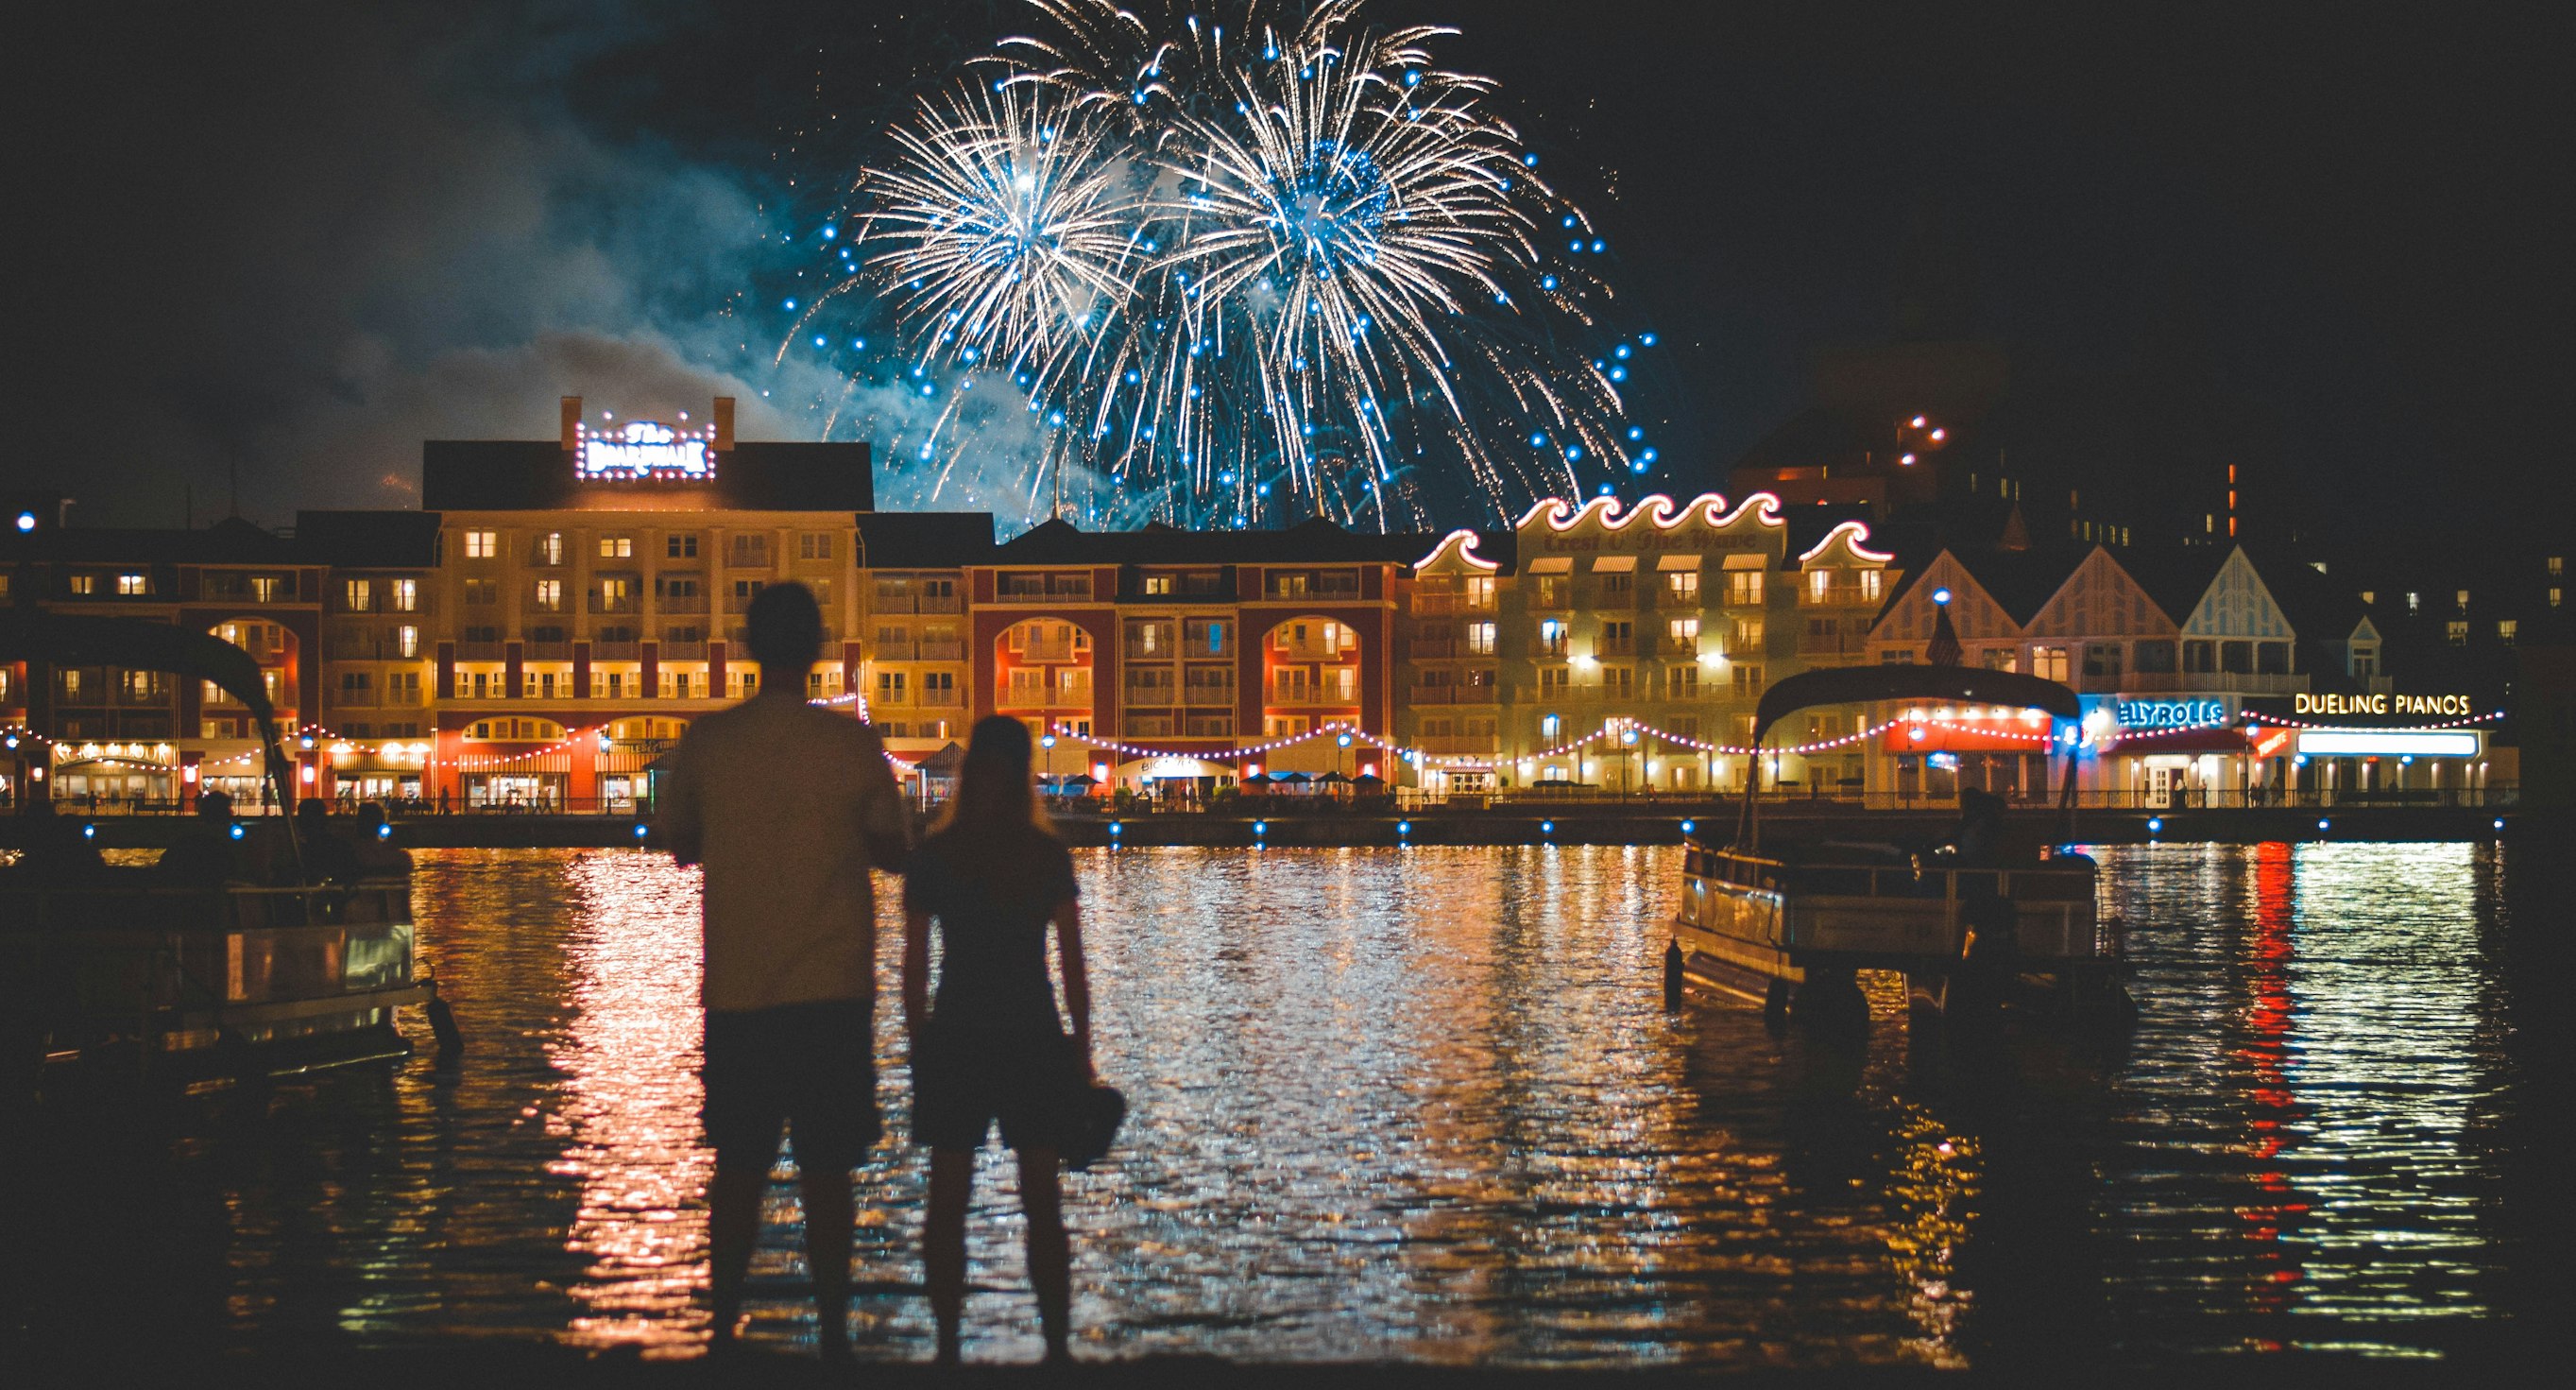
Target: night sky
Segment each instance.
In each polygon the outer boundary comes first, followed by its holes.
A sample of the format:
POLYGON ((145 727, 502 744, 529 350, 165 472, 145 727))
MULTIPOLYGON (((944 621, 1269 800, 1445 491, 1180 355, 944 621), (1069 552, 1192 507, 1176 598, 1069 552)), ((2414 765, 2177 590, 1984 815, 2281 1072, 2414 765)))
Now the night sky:
MULTIPOLYGON (((1662 335, 1668 356, 1632 402, 1667 442, 1664 487, 1719 486, 1733 457, 1800 406, 1817 349, 1886 339, 1900 294, 1928 295, 1947 327, 2009 345, 2019 397, 2045 398, 2066 454, 2152 475, 2156 434, 2182 416, 2224 415, 2316 536, 2350 539, 2496 524, 2531 532, 2562 519, 2569 295, 2565 162, 2544 132, 2567 124, 2562 35, 2457 8, 2347 9, 2249 19, 2236 8, 1922 7, 1900 15, 1816 5, 1386 0, 1381 15, 1459 25, 1449 64, 1500 79, 1499 100, 1609 239, 1624 312, 1662 335)), ((750 436, 812 438, 807 399, 848 362, 769 359, 788 323, 775 307, 810 258, 786 237, 815 224, 908 93, 1022 23, 1015 4, 569 4, 58 7, 18 29, 10 227, 16 264, 5 486, 69 490, 89 523, 176 524, 191 485, 199 524, 223 511, 235 477, 246 515, 285 522, 296 507, 408 504, 423 437, 546 437, 561 392, 649 411, 741 394, 750 436)))

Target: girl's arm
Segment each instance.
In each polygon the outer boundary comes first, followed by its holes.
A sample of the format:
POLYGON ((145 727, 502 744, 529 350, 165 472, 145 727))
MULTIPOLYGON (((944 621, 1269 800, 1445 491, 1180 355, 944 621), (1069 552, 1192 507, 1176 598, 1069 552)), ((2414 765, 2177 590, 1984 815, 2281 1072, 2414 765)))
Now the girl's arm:
POLYGON ((1092 1058, 1091 1003, 1080 926, 1080 911, 1077 903, 1069 898, 1057 906, 1053 914, 1055 924, 1066 1003, 1078 1049, 1087 1074, 1093 1074, 1092 1058))
POLYGON ((929 1018, 930 918, 926 912, 907 911, 902 972, 902 1006, 907 1033, 917 1042, 929 1018))

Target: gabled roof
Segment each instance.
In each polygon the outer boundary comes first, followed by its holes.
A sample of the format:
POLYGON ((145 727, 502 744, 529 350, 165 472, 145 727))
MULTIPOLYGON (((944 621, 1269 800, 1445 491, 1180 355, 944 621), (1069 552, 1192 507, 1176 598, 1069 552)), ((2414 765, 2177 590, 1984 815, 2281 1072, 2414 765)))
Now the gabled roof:
POLYGON ((2338 642, 2350 636, 2369 612, 2353 589, 2317 572, 2312 565, 2286 553, 2256 558, 2249 551, 2249 557, 2294 632, 2304 638, 2338 642))
POLYGON ((2020 551, 1954 552, 1962 564, 2018 625, 2028 625, 2063 587, 2097 546, 2091 545, 2059 545, 2020 551))
POLYGON ((2177 626, 2188 624, 2236 548, 2232 546, 2180 546, 2121 550, 2116 557, 2119 564, 2177 626))

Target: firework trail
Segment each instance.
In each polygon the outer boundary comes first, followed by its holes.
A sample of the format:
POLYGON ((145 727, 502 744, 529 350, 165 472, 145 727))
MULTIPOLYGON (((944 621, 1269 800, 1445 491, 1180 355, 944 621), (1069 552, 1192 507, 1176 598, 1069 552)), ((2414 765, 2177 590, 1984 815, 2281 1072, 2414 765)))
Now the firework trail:
POLYGON ((1080 499, 1091 514, 1199 525, 1271 525, 1315 515, 1376 530, 1508 517, 1535 496, 1587 491, 1586 482, 1647 470, 1655 453, 1622 417, 1628 357, 1654 336, 1615 342, 1597 321, 1609 289, 1587 266, 1605 249, 1583 217, 1543 182, 1516 131, 1488 108, 1490 82, 1439 68, 1428 46, 1452 30, 1365 27, 1361 0, 1223 5, 1232 23, 1093 0, 1036 0, 1043 32, 1007 41, 892 132, 892 156, 856 180, 858 270, 833 293, 873 292, 899 319, 913 391, 941 409, 907 460, 946 477, 977 459, 981 430, 1007 393, 1042 440, 1022 477, 1033 511, 1080 499))

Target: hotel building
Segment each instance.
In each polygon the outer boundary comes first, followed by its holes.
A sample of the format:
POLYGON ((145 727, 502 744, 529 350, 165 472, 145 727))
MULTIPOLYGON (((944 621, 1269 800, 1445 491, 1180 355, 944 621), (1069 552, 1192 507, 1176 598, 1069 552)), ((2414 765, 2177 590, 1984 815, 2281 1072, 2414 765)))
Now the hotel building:
MULTIPOLYGON (((1785 505, 1774 495, 1539 503, 1509 529, 1373 537, 1317 521, 1280 531, 1088 533, 1056 520, 1000 542, 988 513, 875 513, 866 446, 737 442, 725 399, 703 420, 619 421, 565 398, 556 439, 427 443, 420 511, 303 512, 291 537, 231 521, 197 532, 66 529, 59 505, 27 505, 0 541, 0 596, 11 602, 145 617, 224 635, 260 657, 307 793, 456 809, 636 811, 649 801, 651 768, 694 719, 779 680, 873 719, 926 792, 953 768, 970 721, 998 712, 1029 724, 1047 777, 1189 800, 1259 776, 1374 778, 1428 795, 1734 791, 1745 783, 1756 704, 1771 682, 1817 666, 1930 660, 1937 612, 1947 609, 1965 664, 2037 674, 2077 689, 2086 714, 2062 726, 2013 710, 1857 707, 1801 711, 1768 737, 1762 779, 1784 795, 1938 802, 1971 785, 2031 799, 2051 795, 2071 751, 2088 801, 2152 806, 2345 793, 2479 792, 2510 775, 2476 727, 2426 731, 2423 710, 2468 709, 2473 697, 2392 689, 2371 617, 2305 565, 2259 569, 2244 549, 1936 549, 1906 564, 1831 504, 1785 505), (744 615, 761 587, 790 579, 809 585, 825 609, 826 649, 810 670, 765 673, 746 657, 744 615)), ((114 809, 177 804, 201 786, 261 797, 247 710, 154 673, 0 665, 0 795, 57 795, 114 809)))
MULTIPOLYGON (((1471 794, 1521 787, 1685 791, 1742 786, 1757 700, 1768 682, 1796 670, 1863 660, 1872 619, 1901 574, 1857 521, 1813 523, 1816 534, 1799 536, 1774 497, 1763 492, 1731 508, 1713 494, 1680 505, 1657 495, 1626 509, 1607 497, 1576 506, 1550 500, 1530 509, 1508 535, 1453 532, 1414 565, 1404 604, 1405 647, 1396 741, 1424 752, 1418 778, 1426 790, 1471 794)), ((1763 775, 1814 795, 1858 791, 1864 776, 1859 748, 1778 757, 1763 775)), ((1820 711, 1800 718, 1784 744, 1825 743, 1849 733, 1850 715, 1820 711)))

